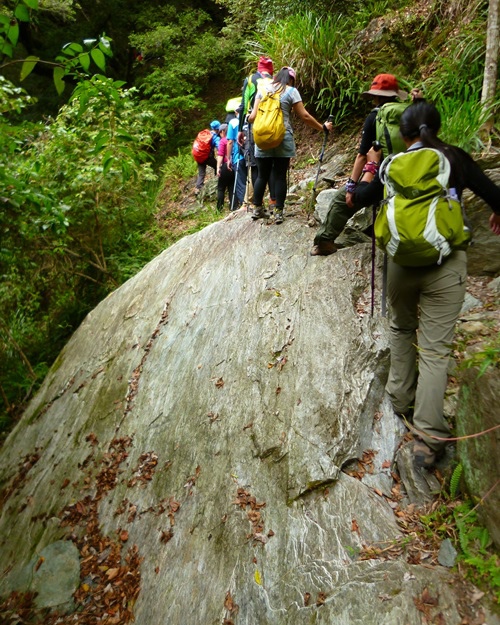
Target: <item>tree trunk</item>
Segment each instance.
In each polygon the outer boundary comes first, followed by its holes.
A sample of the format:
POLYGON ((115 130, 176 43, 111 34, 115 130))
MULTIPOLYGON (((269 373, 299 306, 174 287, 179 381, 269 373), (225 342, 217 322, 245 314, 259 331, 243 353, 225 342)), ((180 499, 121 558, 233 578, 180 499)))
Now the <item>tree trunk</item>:
MULTIPOLYGON (((497 70, 499 43, 499 14, 500 0, 489 0, 488 18, 487 27, 487 36, 484 74, 481 98, 481 101, 484 107, 490 106, 495 97, 497 74, 497 70)), ((490 116, 485 125, 485 130, 490 132, 493 126, 493 116, 490 116)))

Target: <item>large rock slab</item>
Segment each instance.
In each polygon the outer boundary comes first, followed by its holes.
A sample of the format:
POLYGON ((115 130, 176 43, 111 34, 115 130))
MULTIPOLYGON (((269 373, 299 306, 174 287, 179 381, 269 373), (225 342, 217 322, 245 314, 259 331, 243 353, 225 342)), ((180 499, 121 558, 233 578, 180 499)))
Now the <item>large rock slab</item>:
POLYGON ((498 429, 498 414, 497 399, 500 392, 500 377, 494 367, 490 367, 485 373, 480 374, 478 367, 473 367, 461 373, 462 384, 457 413, 457 435, 464 438, 458 442, 459 457, 463 466, 468 489, 472 495, 480 500, 481 504, 478 510, 496 545, 500 549, 500 492, 498 487, 500 476, 500 429, 498 429), (485 434, 478 435, 481 431, 485 434))
POLYGON ((29 409, 0 452, 0 481, 3 505, 0 520, 0 593, 8 592, 16 575, 46 546, 68 537, 80 550, 81 583, 76 596, 86 610, 92 591, 112 619, 134 616, 137 625, 234 622, 247 625, 307 623, 421 625, 422 617, 415 600, 425 592, 440 598, 431 611, 444 614, 445 622, 460 623, 460 599, 451 586, 452 576, 447 569, 407 564, 402 547, 398 558, 366 558, 367 545, 400 545, 403 535, 387 499, 393 457, 404 430, 383 395, 388 365, 387 319, 370 315, 370 244, 360 244, 326 258, 308 256, 312 235, 301 217, 288 218, 280 228, 253 221, 241 211, 166 250, 91 312, 63 350, 29 409), (342 472, 342 467, 369 457, 370 471, 360 479, 342 472))

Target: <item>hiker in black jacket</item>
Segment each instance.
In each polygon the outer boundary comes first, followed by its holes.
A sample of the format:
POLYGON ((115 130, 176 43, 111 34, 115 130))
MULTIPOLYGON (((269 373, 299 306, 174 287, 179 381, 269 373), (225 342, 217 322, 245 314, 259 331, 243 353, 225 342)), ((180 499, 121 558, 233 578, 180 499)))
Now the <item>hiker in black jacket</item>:
MULTIPOLYGON (((446 439, 450 437, 450 428, 443 415, 444 396, 447 384, 447 371, 455 325, 464 301, 467 273, 467 258, 465 249, 455 249, 438 264, 416 267, 403 266, 388 258, 388 297, 391 308, 390 321, 391 365, 386 389, 396 413, 410 417, 413 409, 413 424, 416 437, 413 448, 415 463, 420 467, 431 469, 444 450, 446 439)), ((409 106, 401 117, 400 130, 409 151, 421 148, 433 148, 443 153, 451 165, 449 185, 461 199, 464 188, 469 188, 489 205, 493 212, 489 219, 491 230, 500 236, 500 188, 487 176, 467 153, 459 148, 442 142, 437 136, 441 123, 440 114, 434 105, 423 101, 409 106)), ((380 153, 372 149, 367 154, 368 160, 354 196, 355 205, 359 208, 378 202, 383 196, 383 186, 378 176, 380 153)))
POLYGON ((398 100, 404 101, 408 98, 408 94, 399 88, 396 77, 391 74, 379 74, 373 80, 369 90, 362 93, 362 98, 371 99, 375 107, 366 118, 363 127, 361 140, 351 174, 345 186, 338 190, 332 202, 324 223, 319 227, 314 239, 314 246, 310 252, 311 256, 327 256, 337 251, 337 246, 334 242, 344 228, 348 220, 356 211, 353 202, 353 196, 358 180, 367 161, 367 154, 376 138, 376 120, 378 108, 384 104, 398 100))

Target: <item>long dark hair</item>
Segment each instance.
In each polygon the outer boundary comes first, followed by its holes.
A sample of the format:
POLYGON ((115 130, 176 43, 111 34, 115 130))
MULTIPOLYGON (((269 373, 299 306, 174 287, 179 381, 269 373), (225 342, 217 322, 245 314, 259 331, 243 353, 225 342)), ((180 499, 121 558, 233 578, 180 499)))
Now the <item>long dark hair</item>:
POLYGON ((441 116, 435 105, 425 100, 417 100, 403 112, 400 121, 400 132, 404 138, 411 140, 419 138, 424 147, 428 147, 436 149, 440 151, 447 157, 450 162, 454 176, 452 176, 460 181, 463 177, 462 162, 457 153, 457 148, 441 140, 437 136, 441 127, 441 116))
POLYGON ((288 67, 283 67, 276 75, 273 80, 273 84, 277 85, 280 84, 279 91, 284 91, 288 85, 295 86, 295 72, 288 67))

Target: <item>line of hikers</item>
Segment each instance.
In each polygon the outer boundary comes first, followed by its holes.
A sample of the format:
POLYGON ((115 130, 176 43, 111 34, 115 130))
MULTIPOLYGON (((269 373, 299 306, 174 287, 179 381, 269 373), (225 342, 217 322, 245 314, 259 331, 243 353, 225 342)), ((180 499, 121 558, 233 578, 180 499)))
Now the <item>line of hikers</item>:
POLYGON ((292 68, 283 66, 273 79, 274 66, 271 59, 264 56, 259 59, 256 72, 244 80, 241 101, 232 98, 234 118, 221 125, 216 119, 211 124, 211 156, 200 161, 196 154, 198 138, 193 147, 193 155, 198 162, 198 176, 196 184, 196 191, 202 188, 207 165, 212 166, 218 176, 218 191, 217 208, 222 211, 226 188, 228 192, 231 210, 236 210, 244 205, 253 204, 252 219, 270 217, 263 205, 265 190, 269 188, 270 206, 276 224, 282 223, 287 189, 287 176, 290 160, 296 153, 291 116, 292 111, 308 126, 327 133, 333 129, 331 121, 322 124, 306 111, 299 92, 295 87, 296 75, 292 68), (213 157, 213 150, 217 150, 218 162, 213 157))
MULTIPOLYGON (((358 152, 348 182, 333 196, 326 218, 317 231, 310 255, 329 256, 338 250, 336 239, 355 212, 367 206, 379 206, 373 225, 374 241, 384 251, 387 264, 387 291, 390 308, 390 343, 391 359, 386 390, 396 414, 405 418, 414 433, 413 452, 415 465, 431 470, 444 451, 451 432, 443 413, 449 359, 455 326, 465 298, 467 273, 466 250, 471 238, 462 201, 463 190, 468 188, 485 201, 493 211, 489 220, 492 232, 500 236, 500 189, 463 149, 445 143, 438 138, 441 122, 440 112, 417 91, 412 91, 410 101, 392 74, 379 74, 362 96, 373 101, 374 107, 365 120, 358 152)), ((274 202, 274 221, 281 224, 287 190, 286 179, 290 158, 296 154, 289 114, 293 111, 308 125, 327 134, 333 129, 330 122, 320 123, 306 111, 295 85, 295 71, 285 66, 271 80, 272 62, 263 56, 257 70, 269 69, 268 75, 259 71, 245 82, 242 99, 234 120, 228 123, 226 156, 228 169, 250 171, 254 182, 252 219, 260 219, 269 216, 263 205, 265 187, 269 184, 274 202), (252 135, 255 143, 253 150, 257 172, 254 176, 252 160, 242 163, 243 157, 231 159, 252 135), (282 116, 278 122, 258 123, 272 116, 282 116)), ((232 208, 240 207, 244 198, 237 176, 230 203, 232 208)))

